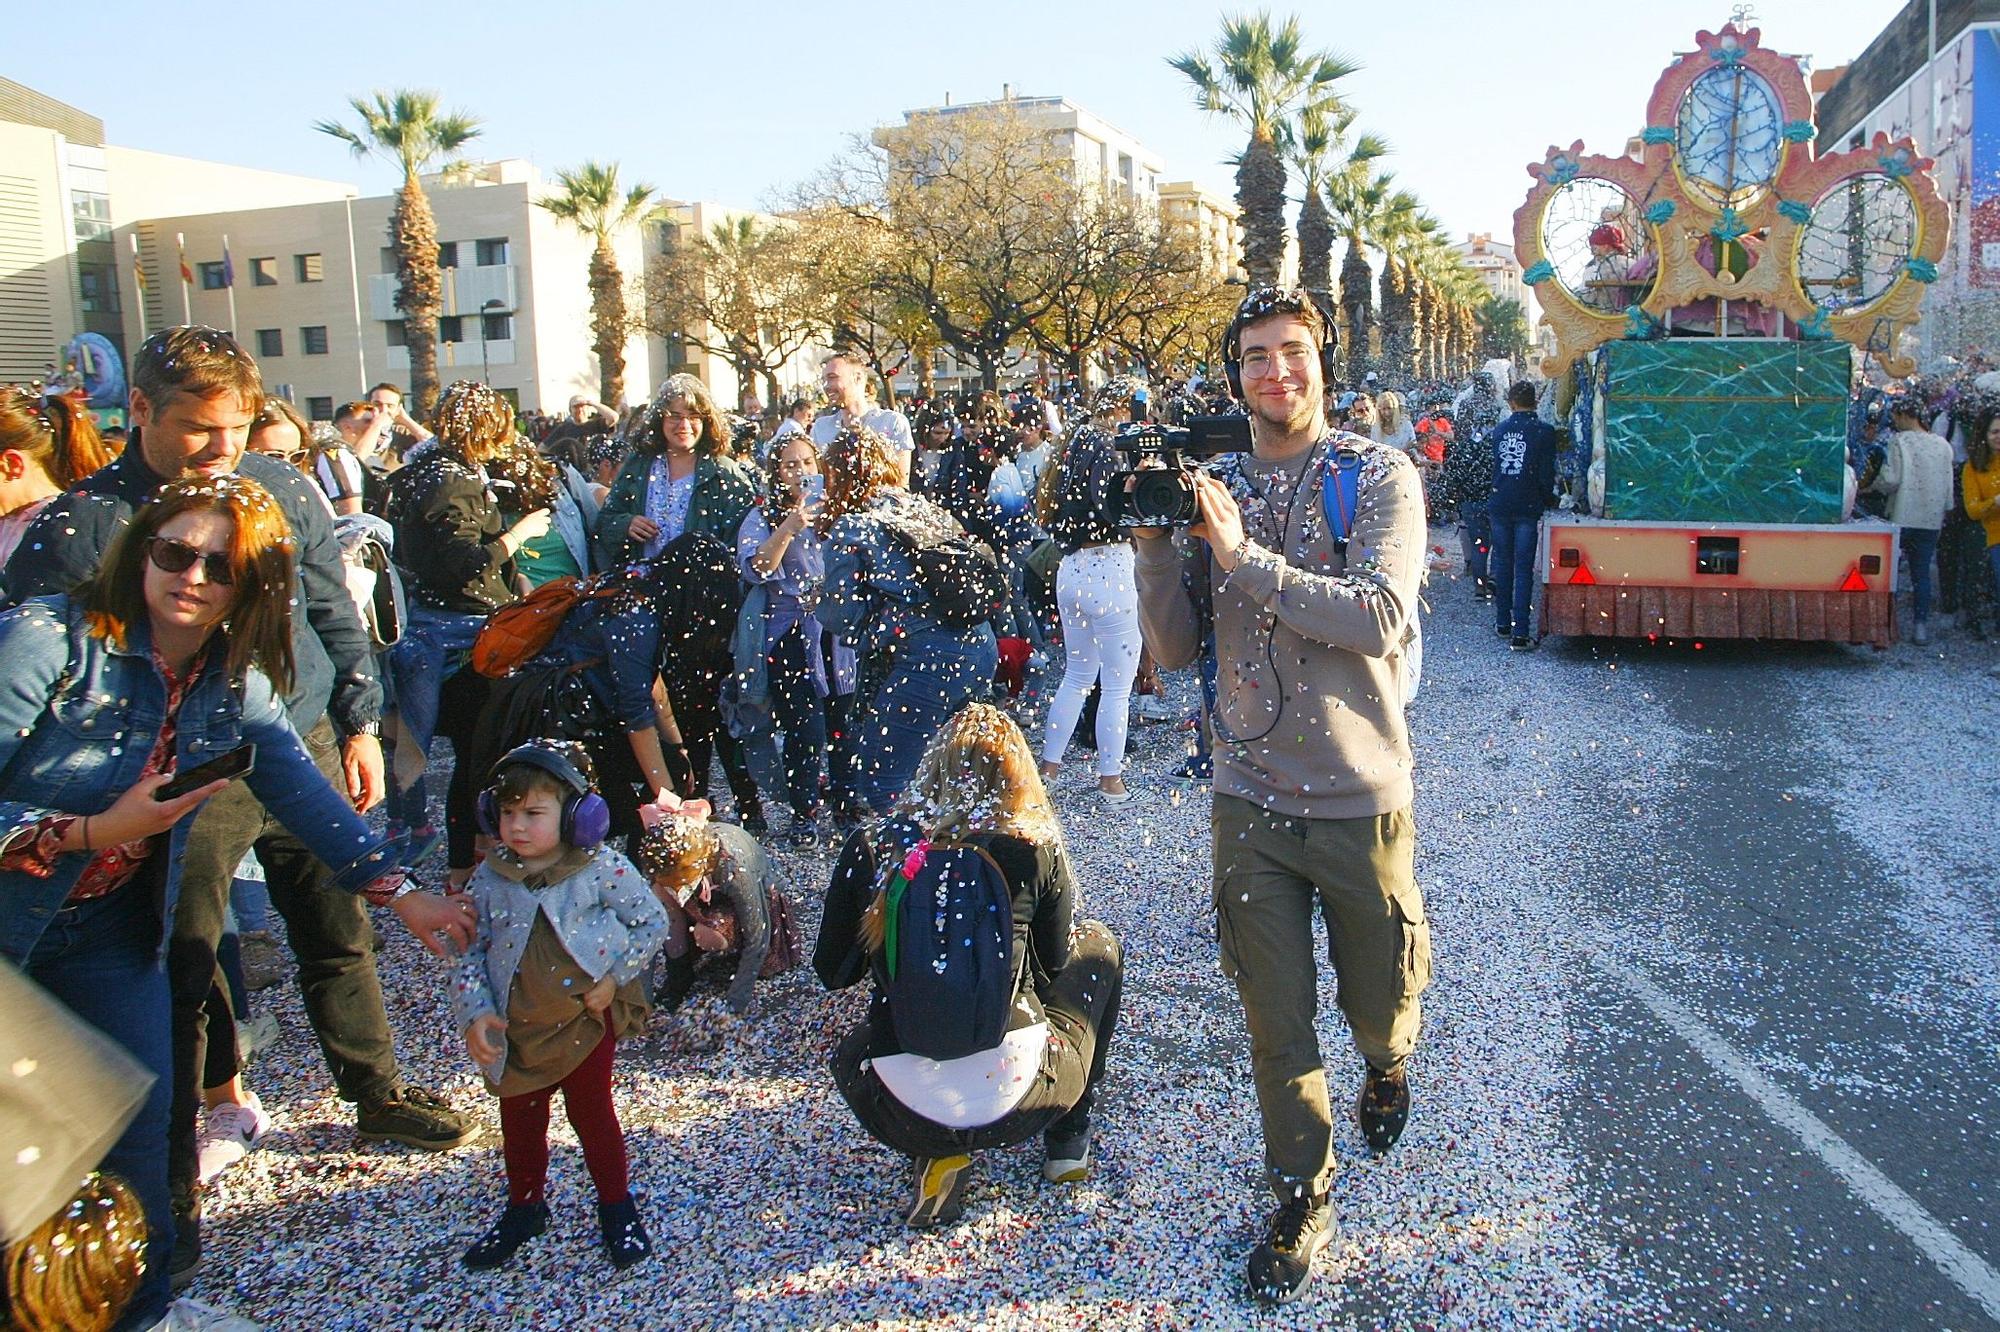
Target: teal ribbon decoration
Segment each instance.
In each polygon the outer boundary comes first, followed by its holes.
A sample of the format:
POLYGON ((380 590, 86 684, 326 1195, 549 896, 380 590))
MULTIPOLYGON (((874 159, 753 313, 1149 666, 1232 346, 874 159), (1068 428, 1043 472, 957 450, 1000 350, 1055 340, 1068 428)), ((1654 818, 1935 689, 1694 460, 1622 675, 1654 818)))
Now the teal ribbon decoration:
POLYGON ((1550 164, 1548 178, 1551 183, 1558 186, 1564 185, 1575 179, 1580 171, 1580 164, 1567 156, 1559 156, 1550 164))
POLYGON ((1900 151, 1893 151, 1878 158, 1878 162, 1884 173, 1895 179, 1901 179, 1910 175, 1915 166, 1906 155, 1900 151))
POLYGON ((1778 211, 1783 217, 1797 224, 1804 225, 1810 221, 1812 213, 1811 207, 1803 203, 1790 200, 1781 200, 1778 205, 1778 211))
POLYGON ((1717 240, 1725 242, 1733 242, 1741 238, 1748 231, 1732 206, 1725 206, 1716 223, 1710 230, 1710 234, 1717 240))
POLYGON ((1708 54, 1711 61, 1732 67, 1740 64, 1744 58, 1744 50, 1740 47, 1724 47, 1718 46, 1709 50, 1708 54))
POLYGON ((1646 221, 1656 226, 1663 224, 1673 217, 1677 208, 1673 200, 1663 198, 1655 201, 1646 208, 1644 215, 1646 221))
POLYGON ((1626 340, 1648 340, 1658 335, 1661 325, 1646 314, 1639 305, 1631 305, 1625 310, 1626 328, 1624 336, 1626 340))
POLYGON ((1928 284, 1936 281, 1939 275, 1936 263, 1919 257, 1913 257, 1905 261, 1905 267, 1908 273, 1914 280, 1928 284))
POLYGON ((1824 308, 1819 308, 1806 320, 1799 324, 1801 335, 1808 340, 1830 340, 1832 335, 1829 324, 1830 312, 1824 308))
POLYGON ((1647 125, 1642 132, 1642 142, 1649 144, 1663 144, 1677 142, 1677 131, 1674 126, 1656 125, 1647 125))
POLYGON ((1811 121, 1790 121, 1783 126, 1782 133, 1786 140, 1797 143, 1809 142, 1816 137, 1816 128, 1811 121))
POLYGON ((1543 259, 1530 266, 1522 275, 1523 282, 1530 285, 1534 285, 1552 278, 1556 274, 1552 265, 1548 260, 1543 259))

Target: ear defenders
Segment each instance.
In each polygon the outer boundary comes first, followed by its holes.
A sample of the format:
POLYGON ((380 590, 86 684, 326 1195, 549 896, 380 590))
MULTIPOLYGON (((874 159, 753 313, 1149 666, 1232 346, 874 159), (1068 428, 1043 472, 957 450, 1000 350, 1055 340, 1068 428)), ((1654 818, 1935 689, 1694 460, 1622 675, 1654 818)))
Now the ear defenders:
MULTIPOLYGON (((1280 312, 1274 310, 1245 321, 1241 307, 1224 332, 1221 349, 1223 368, 1233 399, 1244 401, 1242 381, 1240 343, 1243 324, 1280 312)), ((1317 294, 1308 291, 1298 293, 1319 311, 1327 335, 1320 348, 1320 366, 1323 388, 1332 382, 1337 366, 1337 324, 1333 310, 1317 294)))
MULTIPOLYGON (((611 812, 607 802, 595 791, 578 767, 550 743, 532 740, 509 751, 494 766, 494 775, 509 765, 525 764, 550 774, 572 792, 565 798, 560 817, 560 835, 567 844, 587 851, 602 843, 610 832, 611 812)), ((480 830, 490 837, 499 837, 500 810, 497 785, 490 785, 477 798, 476 815, 480 830)))

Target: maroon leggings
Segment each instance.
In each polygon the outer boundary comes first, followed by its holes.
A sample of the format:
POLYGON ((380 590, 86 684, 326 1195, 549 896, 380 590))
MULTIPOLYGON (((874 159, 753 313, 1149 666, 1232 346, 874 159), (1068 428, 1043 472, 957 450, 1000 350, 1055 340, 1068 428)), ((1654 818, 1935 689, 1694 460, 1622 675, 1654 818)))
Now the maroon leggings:
POLYGON ((534 1092, 500 1098, 500 1116, 510 1205, 539 1204, 544 1198, 549 1157, 548 1132, 552 1096, 557 1087, 563 1091, 566 1115, 577 1134, 600 1204, 615 1204, 629 1197, 628 1158, 611 1092, 611 1071, 616 1039, 608 1030, 598 1046, 581 1064, 558 1083, 534 1092))

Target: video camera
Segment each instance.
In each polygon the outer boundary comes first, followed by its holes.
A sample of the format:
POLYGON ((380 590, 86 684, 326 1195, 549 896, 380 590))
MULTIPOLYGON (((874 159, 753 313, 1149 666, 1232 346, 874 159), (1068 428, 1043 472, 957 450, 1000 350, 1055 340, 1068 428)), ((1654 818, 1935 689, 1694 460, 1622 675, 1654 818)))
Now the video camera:
POLYGON ((1132 470, 1115 476, 1113 493, 1119 497, 1118 522, 1126 527, 1184 527, 1199 519, 1192 473, 1199 464, 1184 460, 1190 457, 1206 459, 1251 451, 1250 417, 1239 414, 1188 417, 1184 427, 1152 423, 1122 426, 1114 437, 1115 446, 1131 460, 1132 470), (1149 457, 1164 465, 1144 466, 1149 457), (1125 478, 1133 478, 1130 490, 1125 489, 1125 478))

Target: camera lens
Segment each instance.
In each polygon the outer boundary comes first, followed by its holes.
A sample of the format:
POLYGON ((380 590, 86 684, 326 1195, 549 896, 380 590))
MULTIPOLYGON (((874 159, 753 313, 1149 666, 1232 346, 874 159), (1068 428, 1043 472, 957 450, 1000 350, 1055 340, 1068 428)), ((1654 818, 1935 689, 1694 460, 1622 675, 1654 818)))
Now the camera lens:
POLYGON ((1194 491, 1191 481, 1179 470, 1160 469, 1139 472, 1130 498, 1132 511, 1142 526, 1171 526, 1191 522, 1195 513, 1194 491))

